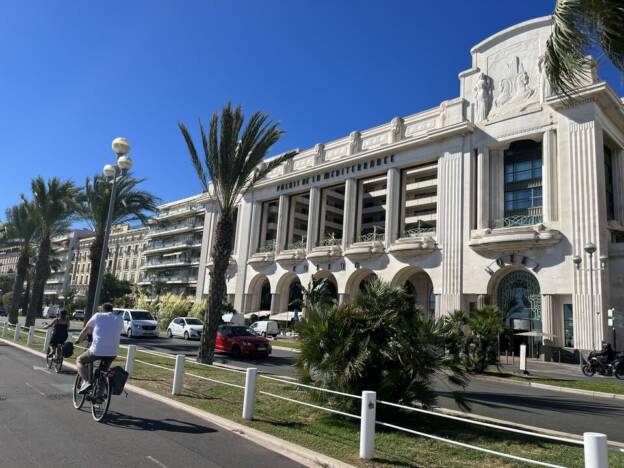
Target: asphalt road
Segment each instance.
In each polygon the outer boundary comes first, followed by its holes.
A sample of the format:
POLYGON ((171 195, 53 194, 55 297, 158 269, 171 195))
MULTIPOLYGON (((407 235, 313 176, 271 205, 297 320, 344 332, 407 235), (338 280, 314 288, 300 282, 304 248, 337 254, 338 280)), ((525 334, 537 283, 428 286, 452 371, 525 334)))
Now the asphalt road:
POLYGON ((93 422, 88 402, 80 412, 72 407, 71 392, 74 376, 73 371, 61 374, 48 373, 36 367, 45 367, 42 359, 9 346, 0 343, 0 456, 0 466, 9 468, 52 467, 125 467, 130 466, 143 468, 206 467, 289 467, 300 466, 291 460, 183 412, 135 394, 113 397, 109 417, 102 423, 93 422))

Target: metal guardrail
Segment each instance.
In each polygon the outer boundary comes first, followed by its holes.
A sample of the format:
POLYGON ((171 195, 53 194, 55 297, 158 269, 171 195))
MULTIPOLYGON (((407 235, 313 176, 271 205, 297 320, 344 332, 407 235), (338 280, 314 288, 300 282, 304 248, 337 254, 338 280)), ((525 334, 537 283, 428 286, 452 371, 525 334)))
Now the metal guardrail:
POLYGON ((495 228, 517 227, 522 226, 527 226, 539 224, 543 222, 543 217, 540 213, 539 215, 523 215, 511 216, 500 219, 495 220, 494 225, 495 228))

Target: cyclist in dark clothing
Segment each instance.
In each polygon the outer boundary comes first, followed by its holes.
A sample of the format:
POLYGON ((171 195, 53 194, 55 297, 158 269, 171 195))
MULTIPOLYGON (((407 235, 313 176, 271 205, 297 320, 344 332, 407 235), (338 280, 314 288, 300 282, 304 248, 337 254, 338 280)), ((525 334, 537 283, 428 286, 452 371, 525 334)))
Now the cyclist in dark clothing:
POLYGON ((70 322, 69 321, 67 311, 63 309, 59 313, 59 317, 53 320, 45 329, 53 328, 53 332, 51 338, 48 353, 52 353, 56 346, 64 344, 68 337, 68 330, 70 322))
POLYGON ((601 352, 596 355, 601 361, 605 367, 612 363, 615 360, 616 354, 615 350, 612 348, 611 344, 603 341, 602 344, 602 348, 601 352))

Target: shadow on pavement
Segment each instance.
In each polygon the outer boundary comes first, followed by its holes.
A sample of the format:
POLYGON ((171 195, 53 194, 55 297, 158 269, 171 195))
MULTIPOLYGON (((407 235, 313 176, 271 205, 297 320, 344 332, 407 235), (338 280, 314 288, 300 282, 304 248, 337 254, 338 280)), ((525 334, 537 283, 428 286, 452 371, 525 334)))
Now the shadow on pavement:
POLYGON ((200 434, 217 432, 215 429, 208 427, 174 419, 155 419, 136 417, 130 415, 126 415, 115 412, 109 412, 105 421, 107 425, 128 429, 135 430, 160 431, 193 434, 200 434))

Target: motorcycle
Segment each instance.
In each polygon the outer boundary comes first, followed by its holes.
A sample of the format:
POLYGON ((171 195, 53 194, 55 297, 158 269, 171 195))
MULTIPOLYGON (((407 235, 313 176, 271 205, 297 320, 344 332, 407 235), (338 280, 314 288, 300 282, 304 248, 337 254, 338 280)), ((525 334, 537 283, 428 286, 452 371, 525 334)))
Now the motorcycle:
POLYGON ((582 371, 585 376, 590 377, 597 373, 603 376, 614 376, 620 380, 624 380, 624 353, 617 353, 613 363, 606 364, 596 355, 600 354, 596 352, 591 352, 586 362, 582 367, 582 371))

